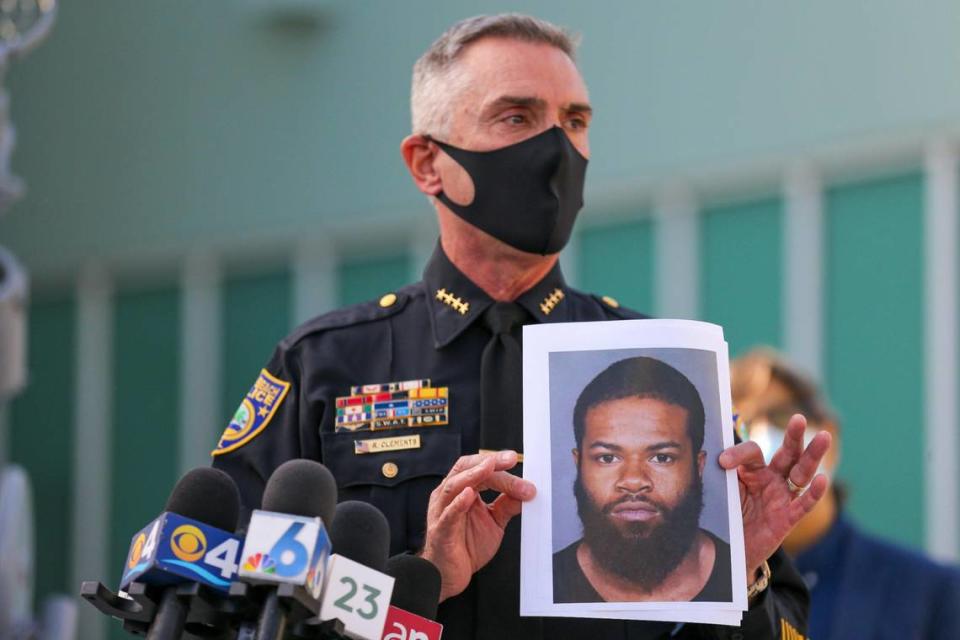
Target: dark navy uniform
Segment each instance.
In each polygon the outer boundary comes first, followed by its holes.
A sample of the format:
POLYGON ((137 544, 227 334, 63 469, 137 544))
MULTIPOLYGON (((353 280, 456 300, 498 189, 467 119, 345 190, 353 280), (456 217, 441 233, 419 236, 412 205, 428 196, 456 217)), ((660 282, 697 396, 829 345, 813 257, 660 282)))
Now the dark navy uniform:
MULTIPOLYGON (((214 465, 226 471, 236 480, 247 508, 258 507, 265 483, 275 468, 290 458, 308 458, 323 462, 337 478, 340 500, 362 500, 372 503, 386 515, 391 525, 391 553, 419 550, 423 546, 429 496, 461 455, 476 453, 479 448, 481 355, 492 334, 478 321, 493 301, 451 263, 439 247, 426 267, 423 280, 377 300, 328 313, 306 323, 282 341, 215 451, 214 465), (448 425, 336 432, 336 398, 350 395, 353 385, 427 379, 435 386, 448 388, 448 425), (419 435, 415 447, 368 453, 359 440, 419 435)), ((598 639, 693 638, 780 638, 783 628, 804 632, 808 595, 799 576, 780 551, 771 559, 772 583, 745 615, 742 628, 589 619, 519 618, 519 516, 510 522, 498 556, 475 576, 465 592, 440 604, 445 639, 580 638, 598 639)), ((516 301, 529 315, 527 323, 636 319, 644 316, 620 307, 614 300, 585 294, 567 287, 558 266, 516 301)))

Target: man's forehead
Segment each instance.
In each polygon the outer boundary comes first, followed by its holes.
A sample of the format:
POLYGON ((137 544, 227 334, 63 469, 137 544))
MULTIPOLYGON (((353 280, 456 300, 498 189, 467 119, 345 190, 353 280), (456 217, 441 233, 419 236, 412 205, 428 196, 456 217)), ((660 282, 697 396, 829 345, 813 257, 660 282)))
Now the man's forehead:
POLYGON ((682 406, 651 397, 630 396, 623 398, 607 400, 590 407, 585 416, 584 446, 589 446, 592 439, 614 439, 645 440, 659 438, 666 434, 674 434, 688 441, 687 427, 688 410, 682 406))
POLYGON ((485 37, 469 44, 462 53, 458 62, 463 72, 471 76, 470 87, 486 93, 489 99, 496 99, 503 95, 524 96, 551 100, 558 90, 569 96, 568 101, 587 102, 586 86, 572 59, 562 50, 549 44, 501 37, 485 37))
POLYGON ((488 35, 476 39, 464 46, 459 55, 459 60, 467 60, 483 58, 499 59, 504 62, 511 60, 542 57, 546 55, 556 56, 558 60, 564 60, 572 67, 576 68, 574 61, 565 51, 547 42, 535 40, 527 40, 515 37, 495 35, 488 35))

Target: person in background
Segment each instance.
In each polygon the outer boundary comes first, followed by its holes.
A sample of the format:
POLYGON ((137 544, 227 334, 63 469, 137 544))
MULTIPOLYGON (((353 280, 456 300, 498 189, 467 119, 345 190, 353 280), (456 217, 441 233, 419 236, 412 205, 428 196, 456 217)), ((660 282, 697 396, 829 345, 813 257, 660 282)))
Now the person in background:
MULTIPOLYGON (((859 529, 844 512, 844 488, 832 481, 832 490, 802 519, 785 540, 782 546, 793 558, 812 594, 808 633, 814 640, 875 640, 888 639, 943 640, 960 638, 960 569, 936 563, 921 554, 866 533, 859 529)), ((780 445, 788 419, 797 412, 807 416, 807 442, 819 431, 829 431, 834 443, 822 462, 821 471, 832 477, 838 465, 841 446, 838 418, 817 385, 773 350, 760 347, 731 362, 731 384, 734 407, 748 439, 758 443, 767 458, 780 445)))

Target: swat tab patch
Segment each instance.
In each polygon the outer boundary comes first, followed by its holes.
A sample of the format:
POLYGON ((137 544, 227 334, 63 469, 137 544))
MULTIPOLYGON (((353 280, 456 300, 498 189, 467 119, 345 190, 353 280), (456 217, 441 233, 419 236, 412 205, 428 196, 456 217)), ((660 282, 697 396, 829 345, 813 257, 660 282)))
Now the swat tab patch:
POLYGON ((275 377, 263 369, 222 435, 216 448, 211 454, 215 456, 232 451, 246 444, 259 434, 269 423, 288 392, 291 384, 275 377))

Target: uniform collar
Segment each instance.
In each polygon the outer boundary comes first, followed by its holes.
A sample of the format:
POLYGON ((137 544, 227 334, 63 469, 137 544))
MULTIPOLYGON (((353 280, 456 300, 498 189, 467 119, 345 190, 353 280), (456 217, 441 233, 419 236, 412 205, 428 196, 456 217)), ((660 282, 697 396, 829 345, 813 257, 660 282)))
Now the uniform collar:
MULTIPOLYGON (((442 348, 451 342, 480 317, 494 301, 456 267, 449 259, 438 242, 437 246, 424 271, 423 280, 430 313, 436 348, 442 348)), ((570 304, 567 298, 569 291, 558 262, 543 279, 516 300, 532 317, 534 323, 566 321, 569 317, 570 304)))

